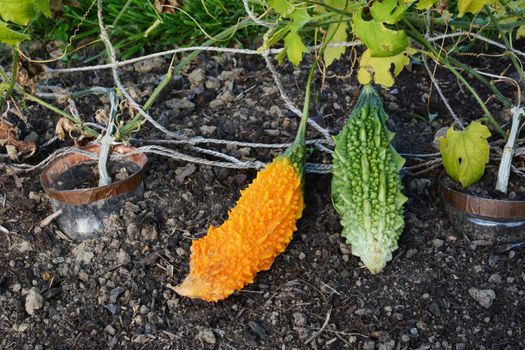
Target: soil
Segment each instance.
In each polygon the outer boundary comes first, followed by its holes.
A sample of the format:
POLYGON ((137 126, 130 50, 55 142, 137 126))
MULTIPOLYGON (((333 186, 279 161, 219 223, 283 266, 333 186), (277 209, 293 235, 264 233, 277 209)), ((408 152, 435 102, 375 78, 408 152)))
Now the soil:
POLYGON ((444 184, 457 191, 484 198, 506 200, 510 200, 521 201, 525 200, 525 188, 523 179, 514 173, 510 174, 507 193, 507 195, 494 189, 496 183, 498 171, 498 167, 493 165, 488 165, 485 170, 485 174, 481 177, 479 181, 466 188, 462 188, 461 184, 448 177, 443 177, 444 184))
MULTIPOLYGON (((64 190, 83 189, 97 187, 99 178, 98 163, 94 162, 87 162, 80 165, 74 166, 67 171, 59 175, 55 180, 54 189, 59 190, 64 190)), ((119 162, 109 161, 107 167, 108 173, 113 182, 127 178, 139 170, 139 167, 135 164, 131 162, 119 162)))
MULTIPOLYGON (((196 165, 150 155, 143 200, 127 204, 107 219, 105 235, 82 243, 66 241, 54 222, 42 227, 38 224, 53 211, 38 181, 38 174, 0 174, 0 224, 10 232, 1 232, 0 249, 0 349, 307 349, 525 349, 525 258, 523 250, 500 252, 485 241, 472 241, 448 222, 437 189, 439 168, 414 178, 405 175, 406 225, 393 259, 381 274, 371 276, 340 237, 341 228, 330 199, 330 175, 306 175, 306 208, 291 244, 268 271, 259 273, 254 283, 224 301, 213 304, 181 298, 169 289, 187 275, 191 241, 204 235, 209 225, 221 224, 240 193, 256 172, 196 165)), ((262 59, 203 55, 183 74, 174 78, 150 112, 165 126, 192 135, 266 143, 291 142, 298 120, 284 107, 262 59)), ((394 143, 400 153, 435 153, 431 145, 435 132, 451 123, 444 106, 430 90, 430 82, 422 67, 414 65, 411 73, 405 71, 392 89, 381 91, 389 118, 389 127, 397 133, 394 143), (430 123, 408 115, 425 115, 438 112, 439 118, 430 123)), ((345 76, 349 62, 341 62, 329 71, 324 90, 313 97, 312 117, 335 133, 341 128, 360 91, 355 81, 345 76)), ((167 60, 159 59, 124 68, 122 77, 130 93, 143 103, 167 68, 167 60)), ((455 80, 439 71, 438 76, 457 113, 467 119, 477 119, 482 113, 468 93, 457 88, 455 80)), ((52 77, 45 83, 78 90, 94 85, 112 86, 109 72, 92 71, 52 77)), ((29 105, 25 114, 30 122, 20 129, 39 134, 41 143, 51 138, 58 117, 36 105, 29 105)), ((296 104, 300 105, 307 68, 280 67, 285 87, 296 104)), ((217 147, 241 159, 271 160, 280 150, 217 147)), ((109 104, 103 98, 91 96, 77 102, 78 109, 89 122, 97 107, 109 104)), ((164 138, 148 125, 136 136, 144 140, 164 138)), ((312 151, 314 161, 328 163, 331 156, 312 151)), ((64 144, 56 143, 36 156, 35 162, 64 144)), ((490 106, 498 114, 498 105, 490 106)), ((310 129, 309 138, 317 137, 310 129)))

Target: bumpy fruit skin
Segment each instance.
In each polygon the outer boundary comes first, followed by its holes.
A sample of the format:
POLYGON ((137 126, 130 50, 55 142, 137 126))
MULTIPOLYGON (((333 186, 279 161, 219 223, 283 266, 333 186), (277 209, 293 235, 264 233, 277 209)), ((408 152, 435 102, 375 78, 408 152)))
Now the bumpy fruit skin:
POLYGON ((402 193, 402 184, 400 180, 399 172, 405 160, 397 153, 390 142, 395 135, 384 126, 389 116, 385 113, 380 98, 371 86, 364 86, 357 104, 343 129, 335 138, 336 147, 333 156, 332 200, 335 208, 340 215, 343 228, 342 235, 352 247, 352 254, 359 257, 372 274, 379 273, 392 258, 392 252, 398 248, 397 241, 404 227, 403 208, 406 198, 402 193))
POLYGON ((301 217, 304 206, 303 199, 301 165, 293 161, 293 156, 280 156, 259 173, 251 185, 241 192, 241 196, 235 207, 229 213, 228 220, 218 227, 210 227, 206 236, 193 242, 189 276, 175 289, 180 295, 212 302, 224 299, 247 284, 252 283, 257 272, 270 268, 276 256, 283 252, 290 241, 295 230, 297 220, 301 217))

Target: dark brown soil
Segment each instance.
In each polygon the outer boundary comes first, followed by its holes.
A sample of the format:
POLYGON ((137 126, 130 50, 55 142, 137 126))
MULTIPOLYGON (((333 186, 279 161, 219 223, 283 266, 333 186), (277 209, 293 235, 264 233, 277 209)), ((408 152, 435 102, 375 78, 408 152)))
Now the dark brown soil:
MULTIPOLYGON (((97 187, 99 178, 98 165, 96 162, 88 162, 75 166, 71 168, 57 177, 53 188, 57 190, 64 190, 83 189, 97 187)), ((135 164, 131 162, 117 162, 109 161, 107 167, 108 173, 112 180, 113 181, 127 178, 139 170, 139 167, 135 164)))
POLYGON ((491 164, 485 169, 485 173, 478 182, 464 189, 461 184, 448 177, 444 177, 445 184, 459 192, 463 192, 468 194, 490 199, 513 200, 520 201, 525 200, 525 188, 523 178, 513 173, 510 175, 507 195, 495 189, 498 171, 498 167, 491 164))
MULTIPOLYGON (((107 220, 107 233, 97 239, 79 244, 61 239, 60 230, 54 223, 41 228, 38 223, 52 212, 36 174, 0 175, 0 223, 9 233, 0 232, 0 349, 308 349, 520 349, 525 348, 525 279, 523 251, 496 252, 495 247, 483 241, 471 241, 452 226, 445 215, 437 191, 438 169, 417 178, 406 177, 406 226, 394 257, 381 274, 371 276, 340 238, 341 227, 330 200, 330 175, 308 175, 306 179, 306 208, 293 240, 284 254, 279 256, 270 270, 259 274, 253 284, 222 302, 211 304, 178 297, 169 287, 180 282, 187 274, 191 241, 205 233, 210 224, 219 225, 255 172, 199 166, 151 155, 145 180, 146 190, 143 201, 128 203, 107 220), (26 303, 36 293, 42 296, 43 306, 29 315, 26 303)), ((191 88, 186 73, 173 79, 150 113, 170 129, 208 137, 270 143, 292 141, 298 120, 285 108, 261 59, 203 55, 190 69, 203 68, 209 81, 226 72, 238 72, 237 76, 218 81, 217 86, 191 88), (209 103, 228 90, 237 98, 213 109, 209 103), (181 105, 184 98, 194 104, 181 105)), ((394 89, 382 91, 391 129, 397 133, 394 144, 401 153, 430 153, 434 132, 451 122, 442 103, 433 93, 427 105, 430 82, 421 66, 414 66, 411 73, 403 73, 394 89), (425 116, 430 112, 440 114, 432 123, 409 117, 411 112, 425 116)), ((357 99, 358 85, 346 78, 330 78, 315 98, 311 116, 335 133, 339 130, 357 99)), ((143 103, 166 68, 166 61, 156 61, 149 71, 138 66, 126 68, 122 78, 143 103)), ((76 90, 95 85, 112 86, 108 72, 93 71, 62 76, 50 79, 48 83, 76 90)), ((446 91, 457 113, 470 120, 482 115, 471 97, 457 88, 456 81, 440 73, 446 91)), ((24 129, 40 134, 41 142, 50 138, 58 117, 38 106, 30 105, 26 112, 31 124, 24 129)), ((306 69, 281 68, 285 87, 300 106, 306 69)), ((235 149, 218 147, 240 158, 268 161, 280 151, 235 149)), ((94 95, 76 103, 87 120, 103 102, 94 95)), ((146 126, 137 136, 144 139, 163 138, 158 131, 146 126)), ((329 163, 330 156, 312 150, 315 161, 329 163)), ((342 62, 332 70, 342 76, 349 62, 342 62)), ((37 156, 43 158, 52 148, 37 156)))

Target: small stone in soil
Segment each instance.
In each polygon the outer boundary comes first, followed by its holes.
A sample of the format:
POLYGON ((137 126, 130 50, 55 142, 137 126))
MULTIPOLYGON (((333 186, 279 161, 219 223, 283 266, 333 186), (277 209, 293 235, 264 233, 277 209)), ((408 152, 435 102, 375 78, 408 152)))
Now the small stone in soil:
POLYGON ((470 288, 469 291, 470 296, 479 303, 482 307, 487 308, 489 308, 492 304, 492 303, 496 296, 494 291, 490 289, 484 289, 470 288))
POLYGON ((202 340, 202 341, 212 345, 216 343, 216 338, 212 330, 208 329, 207 329, 200 331, 198 335, 197 336, 198 339, 202 340))
POLYGON ((25 308, 26 312, 30 315, 34 315, 36 310, 42 309, 44 302, 43 298, 40 294, 36 289, 32 288, 29 292, 27 296, 26 295, 25 308))

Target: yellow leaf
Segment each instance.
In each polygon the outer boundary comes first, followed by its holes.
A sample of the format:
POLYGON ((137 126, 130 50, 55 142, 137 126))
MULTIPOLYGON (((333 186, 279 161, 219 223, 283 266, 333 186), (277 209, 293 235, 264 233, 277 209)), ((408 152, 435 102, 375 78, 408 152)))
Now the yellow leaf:
POLYGON ((487 5, 497 3, 497 0, 459 0, 458 3, 458 13, 459 11, 458 17, 461 17, 468 12, 473 13, 471 14, 476 14, 482 10, 485 5, 487 5))
MULTIPOLYGON (((327 33, 327 38, 331 40, 327 44, 333 43, 344 42, 347 40, 347 34, 346 30, 347 28, 347 23, 343 22, 339 24, 337 23, 332 23, 329 27, 327 33)), ((340 46, 342 47, 327 47, 324 52, 324 59, 326 67, 330 66, 334 60, 338 60, 345 51, 347 47, 340 46)))
POLYGON ((408 56, 411 50, 409 49, 397 55, 386 57, 373 57, 371 52, 368 48, 363 54, 360 60, 360 65, 358 73, 358 80, 361 84, 366 85, 373 81, 377 84, 379 84, 385 87, 391 87, 394 83, 394 79, 402 70, 404 66, 409 64, 410 60, 408 56))
POLYGON ((485 167, 489 160, 490 147, 487 139, 491 134, 487 127, 479 121, 472 121, 468 127, 461 131, 457 131, 452 127, 448 129, 445 137, 439 137, 440 149, 443 164, 448 175, 460 183, 465 188, 476 182, 483 176, 485 167))
POLYGON ((299 65, 302 59, 302 55, 308 51, 301 38, 296 31, 292 31, 284 38, 284 44, 287 54, 289 61, 295 65, 295 66, 299 65))

